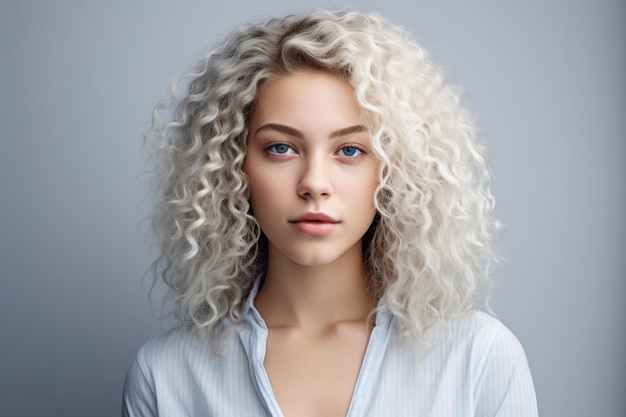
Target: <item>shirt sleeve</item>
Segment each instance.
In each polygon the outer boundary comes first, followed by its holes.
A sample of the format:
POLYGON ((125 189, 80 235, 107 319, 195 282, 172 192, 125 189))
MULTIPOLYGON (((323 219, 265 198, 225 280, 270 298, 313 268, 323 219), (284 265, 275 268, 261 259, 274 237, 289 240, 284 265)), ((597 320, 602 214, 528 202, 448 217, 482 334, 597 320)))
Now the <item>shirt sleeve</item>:
POLYGON ((538 413, 534 386, 525 353, 520 343, 510 330, 503 325, 499 325, 493 337, 493 341, 487 348, 483 366, 478 377, 475 395, 475 417, 537 417, 538 413))
POLYGON ((158 417, 157 404, 154 384, 143 359, 141 349, 130 365, 126 377, 124 387, 122 405, 122 417, 158 417))

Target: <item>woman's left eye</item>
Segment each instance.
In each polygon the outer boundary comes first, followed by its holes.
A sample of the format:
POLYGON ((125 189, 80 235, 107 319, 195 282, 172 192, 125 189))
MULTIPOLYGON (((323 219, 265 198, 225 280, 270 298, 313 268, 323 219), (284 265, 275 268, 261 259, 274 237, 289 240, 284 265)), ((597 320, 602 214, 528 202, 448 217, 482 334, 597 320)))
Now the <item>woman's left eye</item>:
POLYGON ((346 147, 342 147, 339 151, 343 156, 351 157, 355 157, 360 155, 364 152, 358 148, 354 146, 344 146, 346 147))

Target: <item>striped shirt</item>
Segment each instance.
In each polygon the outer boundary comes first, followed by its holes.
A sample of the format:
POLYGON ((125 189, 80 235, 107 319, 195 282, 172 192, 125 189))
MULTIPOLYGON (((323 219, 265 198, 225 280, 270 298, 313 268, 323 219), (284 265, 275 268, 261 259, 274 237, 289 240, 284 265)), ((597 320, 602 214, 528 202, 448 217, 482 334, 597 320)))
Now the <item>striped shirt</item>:
MULTIPOLYGON (((353 393, 347 417, 383 416, 396 417, 412 416, 447 417, 530 417, 537 416, 537 407, 533 383, 523 349, 514 335, 496 319, 482 312, 475 312, 466 318, 455 321, 442 332, 434 348, 424 357, 419 347, 408 348, 399 344, 394 334, 393 316, 385 310, 378 312, 353 393)), ((258 282, 243 306, 243 323, 237 326, 235 335, 226 339, 220 355, 213 352, 211 341, 194 332, 175 328, 147 342, 141 347, 128 370, 123 395, 123 417, 214 417, 283 416, 275 397, 263 365, 268 331, 266 325, 252 303, 258 289, 258 282)))

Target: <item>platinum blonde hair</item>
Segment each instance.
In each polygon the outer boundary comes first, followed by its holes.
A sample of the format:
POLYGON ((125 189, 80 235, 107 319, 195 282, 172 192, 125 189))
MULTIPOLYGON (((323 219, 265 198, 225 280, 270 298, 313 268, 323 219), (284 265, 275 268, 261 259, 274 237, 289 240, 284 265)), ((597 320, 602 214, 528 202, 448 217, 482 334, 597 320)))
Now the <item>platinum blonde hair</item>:
POLYGON ((395 317, 398 334, 403 343, 433 344, 433 325, 464 315, 475 308, 476 297, 485 287, 493 260, 491 241, 497 223, 490 217, 494 202, 489 190, 490 179, 486 149, 477 139, 476 127, 468 111, 462 106, 460 92, 444 83, 442 72, 404 30, 371 13, 319 11, 304 15, 287 17, 240 28, 174 83, 171 98, 155 107, 153 125, 145 137, 155 163, 157 201, 152 224, 162 252, 153 265, 154 278, 162 278, 175 297, 176 316, 183 324, 207 334, 215 334, 226 316, 234 323, 241 321, 240 308, 257 275, 264 270, 263 235, 249 208, 247 179, 242 170, 246 147, 247 121, 260 88, 266 81, 304 69, 329 71, 345 78, 353 87, 372 140, 372 149, 381 162, 380 181, 374 201, 379 214, 363 242, 371 289, 380 298, 379 308, 387 308, 395 317))

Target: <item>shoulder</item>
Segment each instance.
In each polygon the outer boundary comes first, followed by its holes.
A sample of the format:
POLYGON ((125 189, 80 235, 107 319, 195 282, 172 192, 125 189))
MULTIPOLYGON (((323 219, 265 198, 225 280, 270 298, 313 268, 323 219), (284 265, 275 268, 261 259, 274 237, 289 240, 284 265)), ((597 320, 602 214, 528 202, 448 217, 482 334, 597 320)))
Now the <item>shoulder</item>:
POLYGON ((222 352, 232 352, 227 343, 233 341, 231 337, 224 336, 221 346, 217 341, 194 330, 188 330, 180 327, 176 327, 145 342, 139 349, 136 355, 136 362, 143 372, 149 374, 161 374, 183 370, 196 370, 202 367, 218 365, 223 357, 222 352))
POLYGON ((189 350, 196 350, 199 343, 198 336, 193 333, 177 327, 165 332, 145 342, 138 350, 130 365, 128 373, 127 379, 131 377, 134 381, 139 379, 150 385, 154 384, 155 377, 162 373, 167 369, 180 369, 180 363, 184 358, 189 350))
POLYGON ((499 347, 508 347, 515 350, 521 349, 521 344, 515 335, 498 319, 488 314, 481 311, 475 311, 465 317, 451 321, 446 329, 442 329, 442 336, 446 337, 454 342, 470 344, 479 349, 487 351, 499 347))
POLYGON ((178 358, 173 345, 182 341, 187 337, 180 329, 172 329, 144 343, 139 349, 128 368, 125 381, 122 404, 122 413, 123 417, 146 416, 158 416, 157 392, 163 378, 164 370, 177 368, 177 365, 171 366, 178 358))
POLYGON ((179 327, 175 327, 165 332, 160 334, 145 342, 139 349, 137 353, 137 359, 143 362, 156 363, 175 359, 180 356, 181 349, 186 350, 192 349, 198 345, 201 337, 194 332, 179 327))
POLYGON ((450 321, 450 329, 456 333, 471 337, 483 334, 488 334, 497 333, 504 330, 508 330, 502 322, 496 318, 482 311, 476 310, 469 314, 460 318, 454 319, 450 321))
MULTIPOLYGON (((197 332, 177 327, 155 337, 144 343, 139 349, 128 369, 125 382, 123 400, 123 416, 153 416, 160 415, 159 404, 167 403, 170 411, 184 408, 184 401, 188 400, 195 404, 201 404, 206 393, 215 392, 216 382, 224 377, 232 366, 232 352, 237 350, 229 349, 230 346, 224 346, 225 355, 221 355, 215 348, 215 342, 210 338, 202 336, 197 332), (192 393, 205 393, 196 398, 192 393)), ((175 411, 171 415, 186 415, 175 411)))
POLYGON ((453 320, 446 326, 440 327, 440 342, 443 348, 455 351, 463 356, 472 363, 472 368, 479 373, 490 362, 496 361, 506 365, 514 366, 519 363, 526 365, 526 357, 521 343, 511 330, 495 317, 480 311, 476 311, 463 318, 453 320))
POLYGON ((478 415, 527 416, 537 416, 536 401, 533 382, 524 350, 518 338, 499 320, 483 312, 475 312, 468 316, 450 323, 447 341, 460 356, 464 356, 466 361, 466 380, 472 388, 475 407, 478 415))

